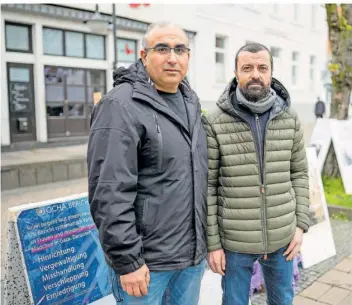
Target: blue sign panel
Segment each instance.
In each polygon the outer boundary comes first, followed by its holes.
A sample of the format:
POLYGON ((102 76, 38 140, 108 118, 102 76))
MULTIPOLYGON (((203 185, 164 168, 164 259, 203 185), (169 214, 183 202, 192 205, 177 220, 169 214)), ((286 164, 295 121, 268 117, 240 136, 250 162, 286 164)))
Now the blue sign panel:
POLYGON ((104 255, 99 242, 97 230, 90 214, 87 196, 76 199, 52 204, 20 212, 17 222, 18 230, 34 304, 47 305, 75 305, 89 304, 106 296, 111 293, 111 286, 109 282, 109 268, 105 262, 104 255))

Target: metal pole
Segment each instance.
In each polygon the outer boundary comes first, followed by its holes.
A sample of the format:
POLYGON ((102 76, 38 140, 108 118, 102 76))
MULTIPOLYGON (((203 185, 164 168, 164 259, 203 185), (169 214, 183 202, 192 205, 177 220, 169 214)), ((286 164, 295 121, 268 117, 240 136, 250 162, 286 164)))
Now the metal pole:
POLYGON ((117 50, 117 46, 116 25, 116 9, 115 4, 112 4, 112 14, 113 26, 114 44, 114 56, 113 69, 113 73, 117 68, 117 56, 118 58, 117 50))

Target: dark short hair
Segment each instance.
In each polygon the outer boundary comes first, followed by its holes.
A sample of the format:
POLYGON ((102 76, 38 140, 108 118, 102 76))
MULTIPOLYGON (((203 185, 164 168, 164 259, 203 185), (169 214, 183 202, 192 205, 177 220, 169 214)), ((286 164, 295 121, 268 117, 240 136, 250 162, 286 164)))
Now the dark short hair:
POLYGON ((237 70, 238 57, 240 53, 245 51, 253 53, 256 53, 263 50, 268 52, 270 57, 271 69, 273 72, 273 60, 272 55, 269 49, 263 45, 259 43, 255 43, 249 43, 243 46, 237 51, 235 59, 235 68, 236 72, 237 70))

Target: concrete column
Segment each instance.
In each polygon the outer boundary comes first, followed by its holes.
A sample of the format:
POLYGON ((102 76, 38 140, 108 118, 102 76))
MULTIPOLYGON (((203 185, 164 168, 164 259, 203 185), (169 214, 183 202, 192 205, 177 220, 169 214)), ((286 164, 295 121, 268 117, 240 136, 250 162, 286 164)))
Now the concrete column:
POLYGON ((45 92, 45 88, 44 67, 42 59, 43 57, 43 38, 42 23, 37 22, 34 27, 33 43, 34 47, 35 56, 34 73, 34 80, 35 102, 35 110, 36 124, 37 142, 48 142, 47 129, 46 109, 45 92))
POLYGON ((108 63, 108 68, 106 72, 106 86, 107 92, 113 88, 113 79, 112 74, 113 76, 113 70, 114 54, 114 50, 115 36, 113 32, 114 31, 109 31, 107 36, 106 37, 107 42, 106 45, 107 50, 106 54, 107 58, 106 59, 108 63))
MULTIPOLYGON (((7 72, 7 66, 5 56, 1 56, 1 113, 1 145, 4 146, 10 145, 10 136, 9 115, 8 91, 7 72)), ((3 33, 1 43, 2 47, 1 54, 5 54, 6 50, 5 41, 5 23, 3 17, 1 20, 1 32, 3 33)))

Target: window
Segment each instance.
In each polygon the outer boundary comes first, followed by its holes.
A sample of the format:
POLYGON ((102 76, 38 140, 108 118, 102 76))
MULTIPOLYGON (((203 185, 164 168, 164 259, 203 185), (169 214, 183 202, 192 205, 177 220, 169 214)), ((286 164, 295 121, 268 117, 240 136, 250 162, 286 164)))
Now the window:
POLYGON ((104 60, 105 58, 105 36, 99 35, 89 34, 71 31, 66 31, 58 29, 44 28, 43 31, 43 49, 45 55, 52 55, 74 57, 95 59, 104 60))
POLYGON ((216 48, 219 48, 224 49, 225 47, 225 42, 224 38, 216 37, 216 48))
POLYGON ((299 53, 297 52, 292 52, 292 61, 296 61, 294 62, 298 61, 299 57, 299 53))
POLYGON ((314 28, 316 27, 316 6, 317 5, 313 4, 311 6, 311 27, 314 28))
POLYGON ((10 77, 10 81, 15 82, 30 82, 30 80, 29 69, 25 68, 23 68, 11 67, 9 70, 10 77))
POLYGON ((315 64, 316 60, 315 56, 311 55, 310 58, 310 70, 309 74, 310 80, 310 89, 312 90, 314 89, 315 75, 315 64))
POLYGON ((292 69, 291 73, 292 79, 292 84, 293 86, 297 85, 298 75, 298 69, 299 53, 297 52, 292 52, 292 69))
POLYGON ((87 76, 88 96, 88 105, 90 113, 92 112, 94 105, 94 96, 97 92, 101 94, 97 94, 101 96, 106 93, 105 92, 105 72, 100 70, 91 70, 87 71, 87 76))
POLYGON ((106 83, 105 78, 105 71, 99 70, 90 70, 70 68, 65 68, 50 66, 45 66, 45 92, 46 100, 47 116, 54 118, 56 117, 83 118, 87 117, 91 112, 93 108, 93 97, 95 93, 105 94, 106 83), (64 104, 67 100, 67 110, 65 110, 64 104))
POLYGON ((32 41, 31 26, 29 25, 10 23, 6 22, 5 25, 6 50, 12 52, 19 52, 32 53, 32 41))
POLYGON ((273 4, 272 7, 274 15, 275 14, 277 14, 279 10, 279 4, 273 4))
POLYGON ((47 116, 52 117, 60 117, 64 116, 64 102, 65 98, 64 87, 64 71, 62 68, 52 67, 45 67, 45 92, 46 100, 47 116))
POLYGON ((104 46, 105 42, 104 40, 104 36, 88 34, 85 35, 86 43, 86 49, 87 55, 86 53, 87 58, 96 59, 105 59, 105 50, 104 46))
POLYGON ((271 53, 273 58, 273 73, 275 73, 274 77, 279 78, 281 77, 281 65, 282 67, 281 58, 281 48, 277 47, 271 47, 270 50, 271 53))
POLYGON ((60 55, 60 56, 64 55, 63 44, 63 31, 54 29, 43 28, 43 42, 44 54, 51 55, 60 55))
POLYGON ((23 112, 27 112, 27 113, 31 111, 31 107, 30 103, 32 94, 31 85, 31 71, 28 67, 14 66, 10 65, 8 69, 9 77, 9 101, 10 111, 14 113, 23 112))
POLYGON ((86 85, 85 87, 86 81, 86 71, 81 69, 73 69, 67 68, 65 72, 66 78, 66 98, 68 102, 68 117, 80 117, 85 116, 85 109, 84 104, 86 101, 86 85))
POLYGON ((215 65, 216 83, 223 83, 226 81, 225 78, 225 53, 226 41, 225 37, 216 36, 215 41, 215 65))
POLYGON ((137 57, 137 44, 135 40, 125 39, 121 38, 117 38, 116 40, 117 48, 117 61, 120 63, 133 63, 136 61, 137 57))
POLYGON ((299 11, 299 4, 294 4, 293 11, 293 19, 294 21, 298 21, 299 11))
POLYGON ((271 53, 273 58, 280 58, 281 50, 281 48, 275 47, 271 47, 270 50, 271 53))
POLYGON ((84 57, 84 36, 82 33, 74 32, 67 32, 69 31, 65 32, 65 52, 66 56, 75 57, 84 57))

